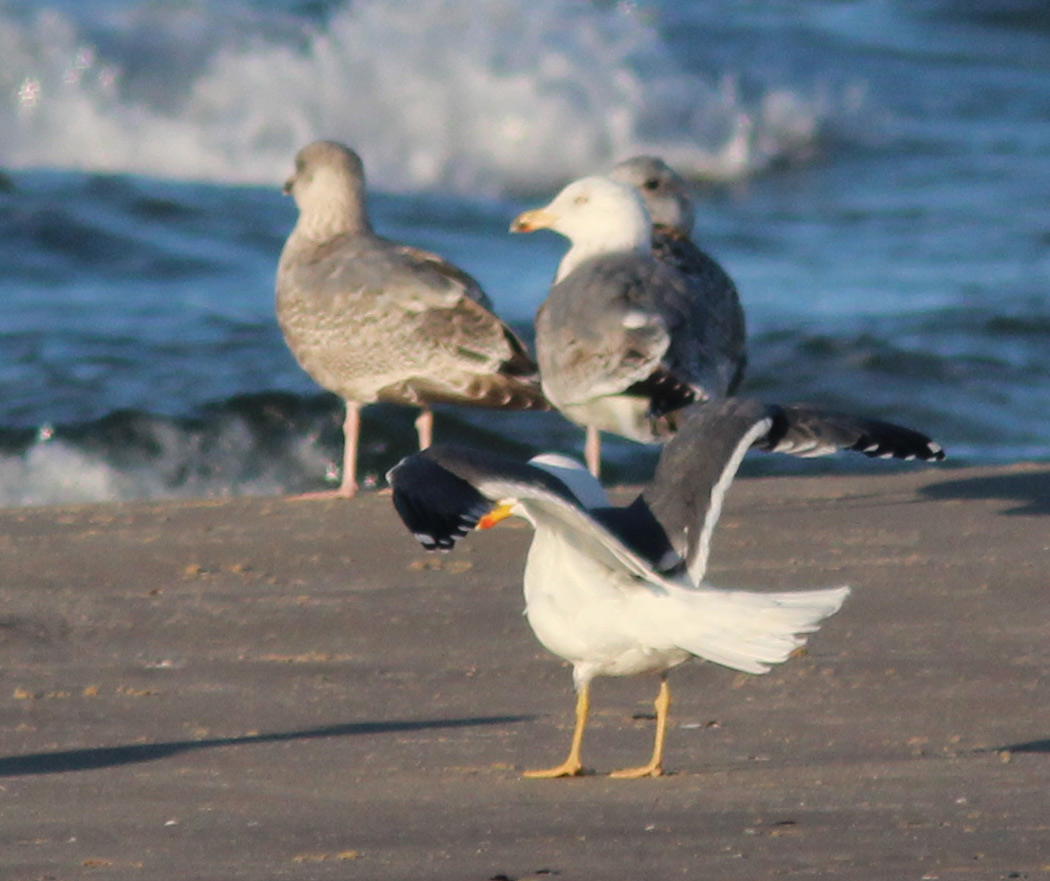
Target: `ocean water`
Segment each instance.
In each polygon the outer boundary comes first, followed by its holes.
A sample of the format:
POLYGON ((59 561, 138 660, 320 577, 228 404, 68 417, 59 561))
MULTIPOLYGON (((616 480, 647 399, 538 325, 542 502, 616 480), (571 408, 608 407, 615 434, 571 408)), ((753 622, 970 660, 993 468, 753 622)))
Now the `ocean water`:
MULTIPOLYGON (((907 423, 936 437, 956 465, 1050 459, 1050 10, 1038 0, 759 0, 750 3, 462 0, 186 0, 180 3, 119 0, 0 1, 0 505, 300 491, 333 481, 340 452, 340 404, 310 382, 285 347, 273 313, 273 277, 280 248, 295 219, 294 205, 279 192, 298 147, 319 137, 342 139, 362 153, 369 176, 375 226, 383 233, 443 253, 480 279, 504 317, 526 334, 566 244, 554 235, 508 236, 508 222, 519 210, 545 202, 563 183, 640 152, 660 154, 697 183, 697 237, 736 278, 749 320, 751 364, 744 392, 773 401, 807 400, 907 423)), ((437 436, 521 451, 580 449, 583 434, 553 414, 510 415, 446 409, 439 412, 437 436)), ((363 467, 375 480, 412 446, 411 413, 379 406, 366 412, 363 467)), ((609 444, 610 480, 643 480, 655 451, 623 441, 609 444)), ((751 471, 885 466, 843 456, 802 466, 786 457, 752 457, 751 471)))

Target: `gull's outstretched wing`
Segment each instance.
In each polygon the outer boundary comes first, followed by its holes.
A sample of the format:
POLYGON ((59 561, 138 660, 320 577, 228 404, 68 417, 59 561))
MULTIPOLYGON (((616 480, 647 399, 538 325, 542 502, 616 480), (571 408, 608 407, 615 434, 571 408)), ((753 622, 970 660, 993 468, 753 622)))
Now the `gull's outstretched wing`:
POLYGON ((536 527, 554 529, 571 534, 578 549, 612 569, 623 569, 633 576, 658 585, 665 579, 657 570, 672 551, 662 530, 647 509, 640 510, 608 508, 589 510, 563 482, 543 468, 489 452, 450 445, 436 445, 404 459, 387 474, 396 509, 410 531, 428 549, 449 549, 500 501, 517 502, 536 527))
POLYGON ((892 423, 834 412, 810 405, 767 405, 755 400, 734 398, 693 406, 683 415, 677 436, 664 448, 654 478, 636 504, 646 504, 663 528, 673 548, 686 562, 693 581, 698 584, 706 569, 711 536, 719 516, 723 500, 745 454, 753 445, 761 450, 805 456, 825 455, 842 450, 855 450, 871 457, 932 460, 944 459, 943 448, 921 433, 892 423))

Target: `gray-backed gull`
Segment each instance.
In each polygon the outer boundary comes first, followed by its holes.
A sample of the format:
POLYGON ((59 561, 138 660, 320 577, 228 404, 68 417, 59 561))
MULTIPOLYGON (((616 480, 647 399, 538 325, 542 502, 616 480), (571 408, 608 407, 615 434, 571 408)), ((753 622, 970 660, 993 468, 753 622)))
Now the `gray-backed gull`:
POLYGON ((548 296, 536 315, 536 353, 546 397, 568 418, 587 429, 586 460, 595 476, 600 464, 600 431, 609 431, 643 443, 664 442, 676 429, 677 411, 691 403, 724 397, 740 371, 740 353, 722 338, 726 322, 712 319, 711 305, 697 289, 696 280, 671 263, 654 257, 652 245, 653 226, 641 197, 634 187, 597 175, 569 183, 548 206, 519 214, 510 228, 523 233, 547 227, 568 237, 572 245, 562 260, 548 296))

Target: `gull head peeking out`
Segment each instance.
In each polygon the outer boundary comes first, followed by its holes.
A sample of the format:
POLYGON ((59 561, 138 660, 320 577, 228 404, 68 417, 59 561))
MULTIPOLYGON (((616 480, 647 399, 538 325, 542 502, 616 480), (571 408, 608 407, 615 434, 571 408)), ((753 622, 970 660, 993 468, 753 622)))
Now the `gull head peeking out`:
POLYGON ((686 237, 691 235, 695 220, 694 209, 689 187, 685 179, 658 157, 643 155, 623 160, 612 169, 609 176, 615 181, 629 185, 637 189, 644 201, 654 226, 664 228, 686 237))

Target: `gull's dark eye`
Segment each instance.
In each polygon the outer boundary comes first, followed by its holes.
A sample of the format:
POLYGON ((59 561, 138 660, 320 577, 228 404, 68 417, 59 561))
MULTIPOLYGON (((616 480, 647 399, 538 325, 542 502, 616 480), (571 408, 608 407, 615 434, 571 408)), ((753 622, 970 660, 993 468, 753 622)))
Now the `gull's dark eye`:
POLYGON ((643 186, 644 189, 652 191, 657 190, 660 186, 660 180, 657 178, 649 178, 644 181, 643 186))

